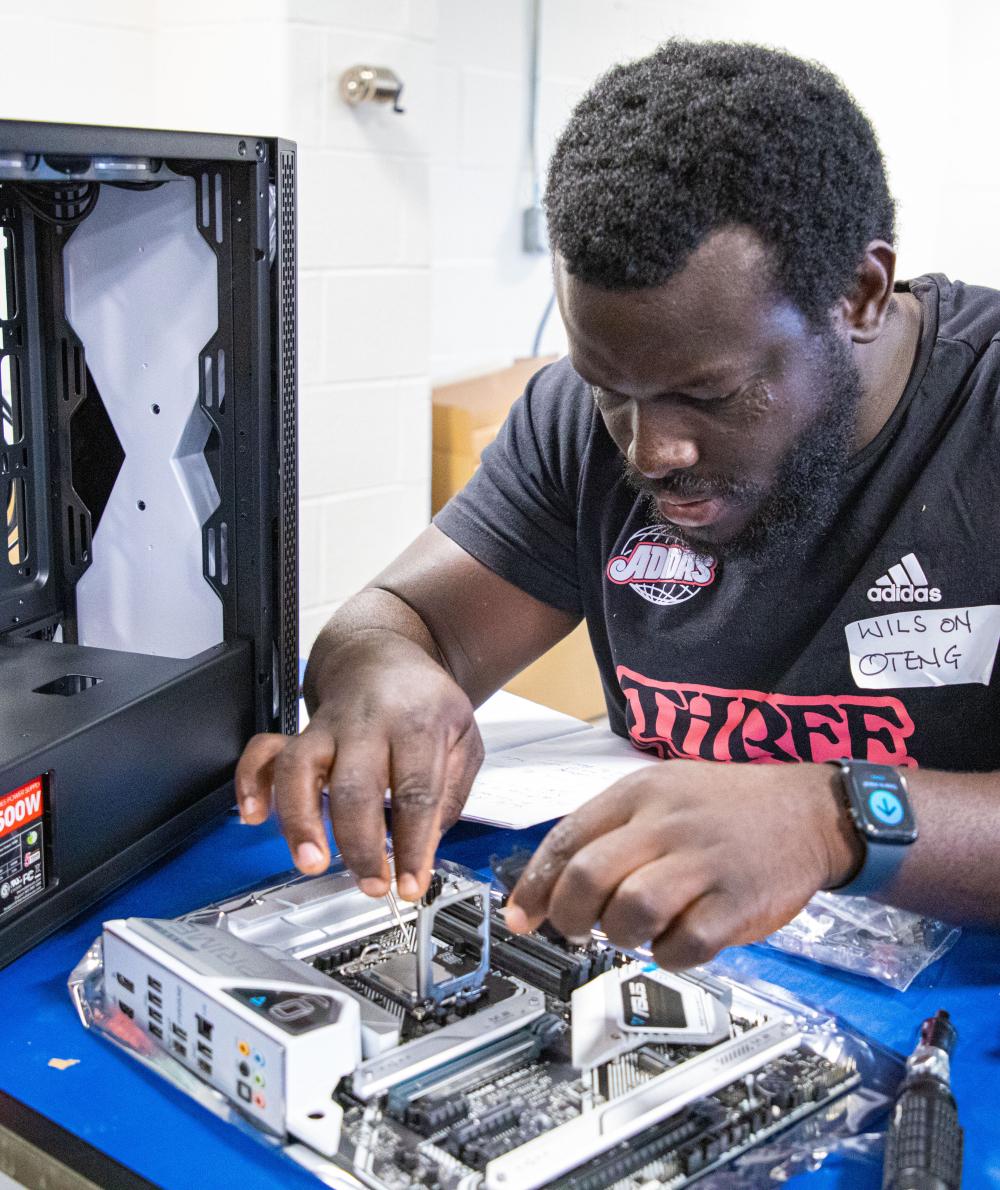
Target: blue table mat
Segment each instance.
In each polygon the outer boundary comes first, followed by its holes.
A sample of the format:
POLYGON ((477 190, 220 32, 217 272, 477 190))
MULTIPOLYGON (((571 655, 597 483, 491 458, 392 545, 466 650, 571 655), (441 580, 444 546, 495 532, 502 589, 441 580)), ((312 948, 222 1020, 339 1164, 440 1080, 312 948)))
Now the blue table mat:
MULTIPOLYGON (((79 1024, 66 989, 67 976, 100 931, 103 920, 134 915, 171 917, 287 870, 290 856, 273 823, 257 828, 244 827, 232 813, 199 833, 185 848, 119 890, 0 973, 0 1002, 4 1007, 4 1043, 0 1050, 0 1088, 166 1190, 204 1186, 219 1190, 269 1190, 280 1187, 317 1187, 317 1182, 236 1129, 216 1119, 79 1024), (61 1071, 48 1065, 50 1058, 77 1059, 77 1064, 61 1071)), ((960 1036, 953 1062, 953 1085, 966 1134, 965 1187, 1000 1186, 1000 934, 967 930, 957 945, 904 993, 755 946, 747 950, 754 972, 822 1009, 833 1012, 869 1036, 901 1052, 910 1052, 920 1020, 942 1007, 951 1011, 960 1036)), ((446 838, 442 855, 485 873, 490 855, 536 844, 548 827, 513 833, 462 823, 446 838)), ((816 1172, 792 1179, 806 1190, 835 1186, 874 1190, 881 1185, 879 1166, 833 1157, 816 1172)))

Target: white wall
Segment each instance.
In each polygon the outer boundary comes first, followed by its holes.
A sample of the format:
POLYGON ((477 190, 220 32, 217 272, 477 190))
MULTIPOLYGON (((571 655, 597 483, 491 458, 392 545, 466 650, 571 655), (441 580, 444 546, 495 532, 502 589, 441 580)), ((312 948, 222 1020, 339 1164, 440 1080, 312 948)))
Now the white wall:
MULTIPOLYGON (((551 288, 548 261, 520 251, 520 213, 531 197, 527 138, 528 0, 89 0, 0 0, 0 116, 270 133, 296 138, 300 146, 300 268, 302 643, 306 649, 330 611, 383 565, 425 524, 429 505, 429 382, 490 369, 528 351, 551 288), (361 61, 392 67, 405 79, 402 117, 384 108, 349 109, 336 94, 341 70, 361 61)), ((820 59, 841 75, 866 108, 881 136, 900 209, 900 275, 936 270, 1000 286, 1000 245, 992 223, 1000 198, 1000 157, 993 150, 994 48, 1000 41, 1000 7, 986 0, 950 5, 941 0, 845 0, 836 8, 793 0, 543 0, 539 142, 542 162, 576 99, 602 68, 643 53, 670 35, 758 40, 820 59)), ((542 350, 560 350, 564 337, 553 315, 542 350)))
MULTIPOLYGON (((1000 197, 1000 157, 992 151, 995 100, 995 46, 1000 43, 1000 6, 983 0, 954 5, 938 0, 847 0, 835 7, 792 0, 542 0, 539 140, 543 162, 573 106, 593 79, 614 62, 642 55, 672 35, 711 39, 754 40, 819 60, 839 74, 864 107, 879 133, 899 207, 899 277, 935 270, 980 283, 1000 285, 1000 241, 993 224, 1000 197)), ((528 0, 439 0, 438 70, 439 110, 432 165, 433 291, 431 372, 435 379, 450 379, 527 354, 550 287, 548 261, 520 252, 519 209, 526 203, 528 0)), ((554 315, 543 341, 543 350, 560 350, 565 339, 554 315)))

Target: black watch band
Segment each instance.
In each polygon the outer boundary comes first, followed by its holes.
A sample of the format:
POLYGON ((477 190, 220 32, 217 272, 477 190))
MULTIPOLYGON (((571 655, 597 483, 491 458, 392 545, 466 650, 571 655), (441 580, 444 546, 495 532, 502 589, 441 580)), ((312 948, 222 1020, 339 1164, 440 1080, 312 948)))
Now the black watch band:
POLYGON ((848 882, 832 890, 846 895, 865 895, 879 891, 891 883, 918 833, 905 779, 896 768, 857 760, 832 761, 840 772, 846 807, 854 827, 863 843, 865 854, 860 868, 848 882))

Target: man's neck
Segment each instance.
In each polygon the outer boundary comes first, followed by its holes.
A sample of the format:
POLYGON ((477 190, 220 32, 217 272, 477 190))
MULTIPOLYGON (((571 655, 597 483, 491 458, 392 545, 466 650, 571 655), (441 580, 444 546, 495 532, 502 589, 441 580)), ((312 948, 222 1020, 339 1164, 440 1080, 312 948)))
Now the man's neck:
POLYGON ((909 292, 894 294, 883 333, 872 343, 855 345, 854 358, 859 370, 865 394, 860 407, 856 442, 857 449, 861 449, 874 439, 886 423, 900 400, 912 371, 920 339, 922 311, 919 301, 909 292))

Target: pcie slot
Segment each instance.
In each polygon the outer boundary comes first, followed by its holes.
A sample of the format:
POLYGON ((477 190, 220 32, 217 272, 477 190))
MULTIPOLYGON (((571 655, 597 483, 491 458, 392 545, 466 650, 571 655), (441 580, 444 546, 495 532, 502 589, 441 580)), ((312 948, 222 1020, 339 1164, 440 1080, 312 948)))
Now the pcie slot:
POLYGON ((496 1043, 518 1033, 545 1012, 544 995, 535 987, 522 987, 514 994, 466 1018, 461 1018, 395 1048, 367 1059, 358 1066, 351 1077, 352 1093, 361 1100, 368 1101, 397 1087, 429 1075, 436 1083, 443 1073, 455 1073, 457 1063, 468 1055, 471 1066, 482 1061, 496 1043))
POLYGON ((416 1099, 428 1096, 439 1097, 457 1095, 537 1058, 543 1046, 539 1037, 524 1030, 418 1077, 399 1084, 389 1092, 388 1105, 390 1113, 402 1118, 406 1110, 416 1099))
MULTIPOLYGON (((661 1128, 651 1138, 641 1137, 624 1143, 550 1184, 553 1190, 600 1190, 637 1172, 653 1162, 670 1156, 681 1146, 705 1129, 706 1121, 694 1106, 661 1128)), ((669 1170, 667 1176, 673 1176, 669 1170)))
POLYGON ((727 1043, 722 1043, 639 1086, 630 1092, 560 1125, 493 1160, 486 1167, 485 1185, 488 1190, 536 1190, 653 1126, 665 1121, 687 1106, 797 1046, 801 1038, 791 1019, 763 1023, 727 1043))

